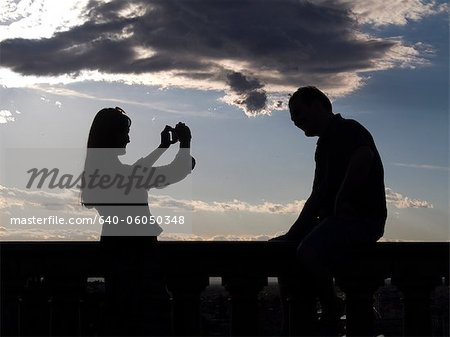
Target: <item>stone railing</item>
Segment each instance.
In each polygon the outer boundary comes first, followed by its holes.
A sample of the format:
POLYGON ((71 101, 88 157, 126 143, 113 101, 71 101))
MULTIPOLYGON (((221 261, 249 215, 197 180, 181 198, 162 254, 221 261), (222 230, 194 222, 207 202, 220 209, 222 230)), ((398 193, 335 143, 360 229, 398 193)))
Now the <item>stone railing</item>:
MULTIPOLYGON (((88 279, 106 277, 109 256, 98 242, 4 242, 0 244, 1 274, 1 336, 36 335, 89 335, 93 328, 85 325, 87 321, 96 323, 98 311, 92 309, 86 301, 86 287, 88 279)), ((161 269, 171 295, 167 308, 170 312, 171 326, 169 330, 172 335, 202 335, 199 312, 200 294, 208 286, 210 277, 220 277, 230 297, 231 316, 229 335, 258 335, 258 294, 267 284, 268 277, 295 281, 295 277, 309 277, 299 274, 295 259, 295 244, 279 242, 159 242, 158 247, 158 265, 161 269)), ((337 274, 336 282, 346 295, 346 320, 347 336, 371 335, 373 320, 373 294, 389 277, 403 294, 404 318, 404 336, 431 336, 430 292, 443 282, 448 286, 449 266, 449 242, 437 243, 378 243, 372 251, 355 252, 354 259, 337 274)), ((296 309, 297 298, 284 298, 283 332, 292 335, 301 334, 302 326, 309 324, 296 309)))

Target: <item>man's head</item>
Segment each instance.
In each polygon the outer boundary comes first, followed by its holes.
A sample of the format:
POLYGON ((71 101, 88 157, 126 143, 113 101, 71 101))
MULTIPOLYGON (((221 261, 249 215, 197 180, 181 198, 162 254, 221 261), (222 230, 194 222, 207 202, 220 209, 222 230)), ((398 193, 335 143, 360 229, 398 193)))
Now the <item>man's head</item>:
POLYGON ((291 119, 297 127, 303 130, 308 137, 319 136, 325 128, 333 115, 331 102, 325 94, 315 87, 312 86, 300 87, 290 98, 289 105, 291 119))

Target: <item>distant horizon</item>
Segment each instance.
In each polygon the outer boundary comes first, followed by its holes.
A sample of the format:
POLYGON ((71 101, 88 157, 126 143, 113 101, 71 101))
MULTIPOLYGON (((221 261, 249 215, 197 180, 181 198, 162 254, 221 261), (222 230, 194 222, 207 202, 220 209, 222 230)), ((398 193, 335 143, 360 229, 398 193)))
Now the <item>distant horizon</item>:
MULTIPOLYGON (((244 235, 238 236, 229 235, 227 236, 220 235, 216 236, 201 236, 183 233, 170 233, 166 235, 158 236, 158 241, 161 242, 173 241, 180 242, 266 242, 271 238, 284 234, 284 232, 279 232, 272 235, 263 234, 255 236, 244 235)), ((76 230, 74 234, 75 238, 72 236, 64 238, 61 234, 55 233, 54 236, 49 236, 49 232, 41 237, 37 236, 33 236, 29 233, 33 233, 33 229, 29 229, 27 232, 30 236, 26 237, 22 235, 15 235, 11 232, 9 237, 3 234, 4 227, 0 227, 0 243, 13 242, 100 242, 100 232, 97 232, 97 236, 93 233, 91 237, 76 237, 76 230)), ((394 239, 384 238, 384 237, 376 242, 385 243, 415 243, 434 243, 450 242, 450 239, 445 239, 433 241, 416 240, 394 239)), ((41 229, 36 229, 36 233, 40 233, 41 229)))

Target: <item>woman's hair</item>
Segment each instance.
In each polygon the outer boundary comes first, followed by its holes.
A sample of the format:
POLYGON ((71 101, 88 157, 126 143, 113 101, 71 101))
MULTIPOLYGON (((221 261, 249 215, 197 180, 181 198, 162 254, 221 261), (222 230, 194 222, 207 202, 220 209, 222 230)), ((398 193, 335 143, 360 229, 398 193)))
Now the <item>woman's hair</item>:
POLYGON ((113 149, 118 147, 117 140, 117 135, 124 132, 127 132, 131 124, 131 120, 120 107, 114 108, 105 108, 99 111, 94 118, 90 130, 87 143, 87 150, 82 181, 81 192, 81 204, 89 208, 95 207, 90 199, 98 199, 93 196, 97 192, 87 187, 86 175, 88 175, 100 165, 105 156, 108 151, 104 150, 91 150, 94 149, 113 149))
POLYGON ((90 130, 87 144, 87 148, 112 148, 116 147, 115 138, 115 134, 127 129, 131 124, 131 120, 120 107, 114 108, 104 108, 97 113, 92 123, 90 130))

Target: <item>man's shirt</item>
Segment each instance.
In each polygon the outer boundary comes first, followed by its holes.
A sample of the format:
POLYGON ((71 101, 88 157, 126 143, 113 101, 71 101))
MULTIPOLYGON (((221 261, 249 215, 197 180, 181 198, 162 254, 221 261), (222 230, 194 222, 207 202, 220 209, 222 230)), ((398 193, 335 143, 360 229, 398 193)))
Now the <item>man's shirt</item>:
POLYGON ((323 134, 319 137, 315 155, 316 166, 313 187, 313 192, 318 194, 320 208, 317 215, 321 219, 334 215, 336 198, 346 175, 352 157, 357 149, 361 147, 369 147, 375 154, 367 177, 345 201, 354 212, 353 216, 375 220, 384 223, 387 216, 383 166, 374 141, 369 131, 356 121, 342 118, 340 114, 336 114, 323 134))

